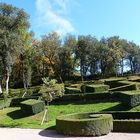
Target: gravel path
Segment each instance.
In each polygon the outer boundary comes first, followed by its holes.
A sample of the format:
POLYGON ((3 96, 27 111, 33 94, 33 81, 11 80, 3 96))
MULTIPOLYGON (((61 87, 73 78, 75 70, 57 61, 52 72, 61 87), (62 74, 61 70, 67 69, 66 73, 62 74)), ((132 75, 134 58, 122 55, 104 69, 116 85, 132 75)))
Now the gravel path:
POLYGON ((140 140, 140 133, 110 133, 107 135, 99 137, 69 137, 57 134, 55 130, 49 130, 33 129, 26 129, 10 128, 0 128, 0 140, 140 140))

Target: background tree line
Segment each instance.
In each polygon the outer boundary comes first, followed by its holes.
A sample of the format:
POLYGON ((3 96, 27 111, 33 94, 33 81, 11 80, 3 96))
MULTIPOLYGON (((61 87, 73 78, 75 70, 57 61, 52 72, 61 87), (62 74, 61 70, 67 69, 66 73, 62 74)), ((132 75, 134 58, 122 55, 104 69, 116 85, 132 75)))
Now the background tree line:
POLYGON ((68 33, 63 39, 55 32, 52 32, 46 35, 43 35, 40 40, 35 39, 33 32, 29 32, 29 17, 23 9, 19 9, 11 5, 8 5, 4 3, 0 3, 0 92, 2 91, 2 87, 6 89, 6 93, 8 94, 8 84, 10 79, 11 86, 22 86, 26 89, 32 84, 37 84, 41 82, 41 77, 52 77, 57 79, 62 82, 65 80, 68 80, 74 77, 76 73, 80 74, 82 81, 87 76, 98 76, 96 75, 104 76, 123 75, 127 68, 130 74, 140 73, 140 49, 138 45, 133 42, 128 41, 124 39, 119 38, 119 36, 115 36, 106 38, 104 37, 99 40, 99 39, 90 35, 80 35, 77 37, 68 33))

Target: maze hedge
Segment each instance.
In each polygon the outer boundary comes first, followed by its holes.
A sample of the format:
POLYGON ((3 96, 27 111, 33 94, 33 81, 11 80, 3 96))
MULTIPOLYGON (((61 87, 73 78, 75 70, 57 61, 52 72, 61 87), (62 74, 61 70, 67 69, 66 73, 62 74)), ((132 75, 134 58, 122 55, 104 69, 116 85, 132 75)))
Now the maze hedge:
POLYGON ((119 91, 121 92, 116 92, 115 91, 114 96, 116 96, 117 99, 123 103, 129 106, 130 107, 134 107, 140 104, 140 91, 119 91))
POLYGON ((26 113, 29 114, 36 114, 43 111, 45 108, 45 103, 42 101, 33 99, 29 99, 29 100, 24 101, 19 104, 21 104, 20 107, 21 105, 21 110, 26 113))
POLYGON ((62 134, 76 136, 99 136, 107 134, 113 129, 113 126, 112 115, 108 114, 98 114, 98 115, 90 113, 81 113, 77 114, 71 114, 60 116, 57 117, 56 122, 56 128, 57 132, 62 134))
POLYGON ((95 84, 93 85, 82 85, 81 87, 81 91, 84 92, 101 92, 108 91, 109 90, 109 86, 107 85, 99 84, 95 84))
POLYGON ((74 94, 82 92, 80 90, 80 89, 73 87, 65 87, 65 94, 74 94))

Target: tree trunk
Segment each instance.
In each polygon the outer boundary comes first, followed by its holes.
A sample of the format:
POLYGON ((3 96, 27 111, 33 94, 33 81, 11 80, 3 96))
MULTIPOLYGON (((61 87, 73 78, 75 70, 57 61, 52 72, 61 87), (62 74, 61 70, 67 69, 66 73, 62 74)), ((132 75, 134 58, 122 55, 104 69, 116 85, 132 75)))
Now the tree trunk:
POLYGON ((9 93, 9 77, 10 75, 8 71, 7 71, 6 84, 6 94, 8 97, 9 93))
POLYGON ((2 87, 0 82, 0 95, 2 92, 2 87))
POLYGON ((24 93, 22 96, 23 99, 24 97, 27 93, 27 87, 25 75, 23 70, 23 83, 25 92, 24 93))

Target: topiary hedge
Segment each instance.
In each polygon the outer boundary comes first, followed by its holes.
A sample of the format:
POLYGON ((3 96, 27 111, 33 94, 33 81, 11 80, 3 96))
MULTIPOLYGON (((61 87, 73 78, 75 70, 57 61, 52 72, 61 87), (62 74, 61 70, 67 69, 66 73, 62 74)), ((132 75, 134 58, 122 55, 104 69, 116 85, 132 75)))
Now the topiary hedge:
POLYGON ((108 114, 100 114, 96 115, 92 113, 80 113, 78 114, 71 114, 60 116, 57 117, 56 122, 56 129, 58 133, 61 133, 66 135, 79 136, 99 136, 107 134, 113 129, 113 126, 112 115, 108 114))
POLYGON ((127 105, 130 107, 134 107, 140 104, 140 91, 134 90, 136 91, 125 91, 115 92, 114 95, 118 100, 127 105))
POLYGON ((116 132, 127 132, 140 133, 140 112, 130 112, 118 111, 120 112, 116 111, 118 112, 112 111, 108 111, 106 112, 99 112, 96 114, 100 113, 111 114, 113 117, 113 131, 116 132))
POLYGON ((109 86, 107 85, 99 84, 95 84, 93 85, 82 85, 81 87, 81 91, 84 92, 99 92, 108 91, 109 90, 109 86))
POLYGON ((33 99, 29 99, 29 100, 24 101, 20 103, 21 110, 26 113, 29 114, 36 114, 43 111, 45 108, 45 103, 42 101, 33 99))
POLYGON ((74 94, 81 93, 80 89, 72 87, 65 87, 65 94, 74 94))

